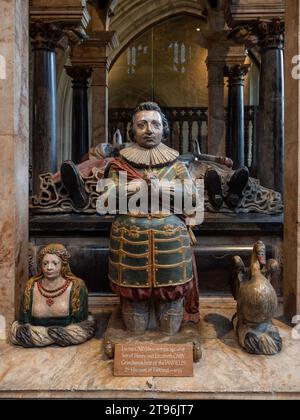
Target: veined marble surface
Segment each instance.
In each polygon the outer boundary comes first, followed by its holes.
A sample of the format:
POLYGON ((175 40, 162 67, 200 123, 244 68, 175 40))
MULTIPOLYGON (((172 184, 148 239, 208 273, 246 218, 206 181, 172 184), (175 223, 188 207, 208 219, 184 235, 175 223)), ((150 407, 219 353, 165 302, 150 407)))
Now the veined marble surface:
MULTIPOLYGON (((28 152, 29 136, 28 73, 28 2, 2 1, 1 6, 0 33, 0 51, 4 58, 6 69, 6 78, 0 80, 0 177, 1 181, 0 188, 0 236, 1 240, 0 249, 0 316, 5 320, 7 325, 13 321, 15 314, 15 309, 18 308, 23 282, 27 279, 28 241, 28 152)), ((0 330, 5 329, 0 324, 0 330)))
POLYGON ((227 299, 225 303, 206 300, 201 307, 201 337, 203 341, 203 358, 199 364, 194 364, 194 376, 190 378, 168 378, 148 377, 113 377, 113 362, 104 356, 102 347, 103 341, 100 337, 103 333, 108 318, 108 314, 98 314, 99 326, 97 337, 79 346, 64 348, 25 349, 12 346, 4 342, 0 342, 0 397, 59 397, 86 398, 90 397, 115 398, 175 398, 179 399, 222 398, 300 398, 300 340, 292 340, 291 328, 282 321, 276 320, 275 324, 279 327, 283 340, 283 349, 280 354, 273 356, 263 356, 249 355, 239 347, 234 333, 231 329, 230 319, 234 312, 234 301, 227 299))

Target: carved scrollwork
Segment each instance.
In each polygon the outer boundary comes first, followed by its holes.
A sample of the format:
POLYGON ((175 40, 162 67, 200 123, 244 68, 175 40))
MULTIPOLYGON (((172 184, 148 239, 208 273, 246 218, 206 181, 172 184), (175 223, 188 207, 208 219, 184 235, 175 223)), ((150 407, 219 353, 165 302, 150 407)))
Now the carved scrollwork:
MULTIPOLYGON (((283 212, 283 205, 282 198, 280 193, 262 186, 260 184, 259 180, 251 177, 243 194, 243 196, 238 206, 234 211, 236 213, 250 213, 252 212, 272 215, 273 214, 278 214, 283 212)), ((205 195, 205 210, 211 212, 215 212, 217 211, 212 205, 209 201, 205 195)), ((224 203, 218 211, 224 213, 232 213, 232 212, 224 203)), ((223 185, 224 189, 226 188, 226 185, 223 185)))
MULTIPOLYGON (((72 212, 81 213, 96 213, 96 204, 99 194, 96 190, 97 182, 103 175, 103 171, 99 170, 95 170, 91 176, 87 177, 83 177, 85 187, 89 200, 85 208, 79 209, 75 208, 72 202, 62 184, 53 182, 51 173, 48 173, 40 175, 40 191, 39 195, 30 197, 30 208, 38 212, 57 212, 68 213, 72 212)), ((254 178, 250 178, 241 200, 234 213, 248 213, 252 212, 266 214, 278 214, 283 212, 283 204, 281 194, 265 187, 261 186, 259 180, 254 178)), ((211 212, 216 212, 216 210, 205 195, 205 210, 211 212)), ((233 213, 224 203, 218 212, 227 213, 233 213)), ((226 177, 222 175, 223 187, 224 193, 228 187, 226 184, 226 177)), ((165 233, 168 234, 168 226, 165 226, 165 233)), ((138 230, 133 234, 138 235, 138 230)))

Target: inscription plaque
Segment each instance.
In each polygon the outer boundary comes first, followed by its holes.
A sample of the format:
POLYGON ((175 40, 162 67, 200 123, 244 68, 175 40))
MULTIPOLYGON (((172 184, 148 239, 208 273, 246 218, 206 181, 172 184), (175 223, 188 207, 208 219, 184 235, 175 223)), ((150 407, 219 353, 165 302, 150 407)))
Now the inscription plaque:
POLYGON ((135 376, 144 377, 153 376, 176 377, 188 377, 193 376, 193 347, 192 343, 184 344, 157 344, 142 342, 124 343, 116 343, 115 347, 114 368, 114 376, 135 376))

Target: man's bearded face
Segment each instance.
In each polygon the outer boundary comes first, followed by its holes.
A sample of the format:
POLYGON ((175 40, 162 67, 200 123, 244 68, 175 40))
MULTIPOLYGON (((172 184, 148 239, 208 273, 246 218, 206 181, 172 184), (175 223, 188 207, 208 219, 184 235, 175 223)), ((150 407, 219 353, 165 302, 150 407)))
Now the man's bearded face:
POLYGON ((142 147, 149 149, 153 148, 161 142, 163 133, 163 127, 161 115, 156 111, 139 111, 134 115, 133 130, 136 143, 142 147))

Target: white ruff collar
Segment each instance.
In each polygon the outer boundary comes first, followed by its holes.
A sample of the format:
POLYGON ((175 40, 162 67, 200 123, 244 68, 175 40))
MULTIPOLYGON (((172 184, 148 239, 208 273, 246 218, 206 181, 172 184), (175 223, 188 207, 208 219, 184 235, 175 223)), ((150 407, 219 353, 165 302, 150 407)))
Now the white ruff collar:
POLYGON ((162 143, 157 146, 153 148, 149 149, 142 147, 135 143, 134 144, 121 150, 119 154, 129 162, 135 165, 140 166, 153 167, 158 166, 165 165, 172 162, 176 160, 179 155, 179 152, 169 147, 162 143))

